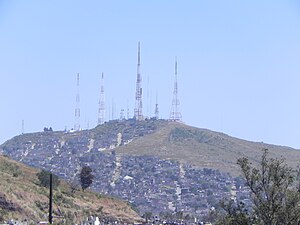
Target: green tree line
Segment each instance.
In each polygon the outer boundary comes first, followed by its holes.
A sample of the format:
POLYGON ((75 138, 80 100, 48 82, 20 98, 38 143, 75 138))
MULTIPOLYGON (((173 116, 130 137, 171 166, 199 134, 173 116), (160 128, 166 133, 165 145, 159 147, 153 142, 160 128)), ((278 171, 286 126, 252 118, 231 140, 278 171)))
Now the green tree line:
POLYGON ((299 169, 295 170, 286 164, 284 159, 270 158, 267 148, 263 152, 258 168, 254 166, 247 158, 240 158, 237 162, 241 169, 243 176, 250 191, 250 196, 252 204, 251 208, 247 208, 243 202, 226 201, 222 203, 223 213, 216 224, 219 225, 300 225, 300 190, 299 169))

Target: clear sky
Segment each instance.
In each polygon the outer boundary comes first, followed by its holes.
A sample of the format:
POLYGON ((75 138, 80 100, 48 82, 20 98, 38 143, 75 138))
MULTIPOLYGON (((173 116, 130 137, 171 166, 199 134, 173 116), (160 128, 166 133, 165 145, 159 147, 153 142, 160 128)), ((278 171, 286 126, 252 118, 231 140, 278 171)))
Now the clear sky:
POLYGON ((137 55, 137 44, 141 41, 141 68, 143 92, 144 114, 154 116, 155 97, 157 92, 161 118, 168 118, 171 106, 174 76, 174 59, 178 57, 178 81, 180 104, 183 120, 186 124, 218 131, 244 139, 300 148, 300 4, 298 0, 244 0, 195 0, 189 1, 171 0, 153 0, 149 1, 127 0, 112 1, 92 0, 30 0, 22 1, 0 0, 0 104, 0 143, 21 133, 23 119, 25 133, 42 131, 44 127, 52 127, 55 131, 73 128, 75 120, 74 116, 76 92, 76 74, 80 72, 80 88, 81 128, 93 128, 97 122, 101 72, 105 77, 105 91, 107 111, 107 119, 112 117, 112 106, 114 105, 114 117, 118 117, 121 109, 129 108, 132 117, 134 107, 137 55))

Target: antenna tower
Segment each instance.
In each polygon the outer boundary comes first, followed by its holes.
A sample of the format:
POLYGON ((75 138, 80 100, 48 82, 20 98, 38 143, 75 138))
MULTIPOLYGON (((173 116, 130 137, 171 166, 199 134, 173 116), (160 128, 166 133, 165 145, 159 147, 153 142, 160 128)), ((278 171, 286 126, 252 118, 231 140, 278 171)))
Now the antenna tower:
POLYGON ((122 120, 125 120, 124 109, 121 109, 120 114, 120 118, 118 119, 122 120))
POLYGON ((175 78, 173 94, 172 105, 170 116, 170 120, 173 121, 181 121, 182 117, 180 112, 179 109, 180 101, 179 103, 178 92, 177 75, 177 58, 175 58, 175 78))
POLYGON ((127 118, 125 119, 129 119, 130 116, 128 104, 128 99, 127 102, 127 117, 126 115, 127 118))
POLYGON ((115 105, 114 100, 112 97, 112 101, 111 112, 112 120, 116 119, 115 118, 115 105))
POLYGON ((20 134, 24 134, 24 118, 22 121, 22 128, 21 132, 23 132, 20 134))
POLYGON ((100 98, 99 102, 98 117, 98 125, 103 124, 105 121, 105 104, 104 87, 104 77, 102 72, 101 81, 100 98))
POLYGON ((156 92, 156 98, 155 111, 155 118, 158 119, 159 119, 159 113, 158 102, 157 98, 158 100, 157 94, 156 92))
POLYGON ((141 82, 142 80, 140 72, 140 41, 138 44, 138 56, 137 73, 136 90, 135 98, 135 102, 134 117, 135 119, 140 121, 143 120, 142 107, 142 91, 141 82))
POLYGON ((147 76, 147 113, 146 118, 150 118, 151 116, 150 110, 151 108, 151 101, 149 91, 149 76, 147 76))
POLYGON ((77 75, 77 88, 76 101, 75 116, 75 122, 74 129, 75 131, 79 131, 80 129, 80 102, 79 87, 79 72, 77 75))

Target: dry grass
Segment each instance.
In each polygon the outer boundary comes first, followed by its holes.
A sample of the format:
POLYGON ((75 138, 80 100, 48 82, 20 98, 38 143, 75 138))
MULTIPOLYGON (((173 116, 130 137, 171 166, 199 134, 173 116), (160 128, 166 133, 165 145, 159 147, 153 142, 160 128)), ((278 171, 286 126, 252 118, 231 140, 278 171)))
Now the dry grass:
POLYGON ((288 164, 294 167, 299 164, 300 156, 300 151, 288 147, 271 145, 263 143, 247 141, 232 137, 225 134, 204 129, 192 127, 181 123, 169 122, 166 126, 162 126, 160 129, 153 133, 137 139, 127 145, 117 148, 116 152, 120 154, 145 155, 154 155, 162 158, 179 160, 184 163, 188 163, 194 166, 204 168, 204 167, 218 169, 224 172, 228 172, 234 175, 239 175, 239 168, 236 163, 238 158, 247 157, 255 163, 259 160, 262 154, 262 149, 269 149, 271 157, 281 158, 285 158, 288 164))
MULTIPOLYGON (((2 195, 1 208, 1 215, 4 215, 4 219, 12 218, 21 220, 26 219, 35 222, 43 220, 47 220, 48 214, 48 189, 39 186, 36 174, 38 171, 9 159, 5 157, 0 156, 0 175, 1 179, 0 186, 0 198, 2 195), (19 170, 18 174, 13 174, 13 170, 19 170)), ((120 200, 104 196, 88 191, 78 191, 74 194, 72 194, 69 185, 62 181, 57 190, 54 191, 54 212, 58 213, 58 209, 62 212, 68 222, 78 222, 89 215, 112 218, 119 220, 130 222, 140 221, 140 218, 137 213, 132 210, 130 206, 120 200)))

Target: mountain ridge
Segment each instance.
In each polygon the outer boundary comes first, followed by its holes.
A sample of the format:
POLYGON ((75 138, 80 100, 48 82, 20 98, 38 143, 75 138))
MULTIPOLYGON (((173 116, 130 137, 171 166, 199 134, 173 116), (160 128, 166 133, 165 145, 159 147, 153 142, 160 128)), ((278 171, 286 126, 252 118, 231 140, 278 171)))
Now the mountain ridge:
MULTIPOLYGON (((146 121, 137 121, 133 120, 121 121, 109 121, 90 130, 84 130, 79 132, 69 133, 60 131, 50 132, 41 132, 19 135, 3 143, 0 147, 0 151, 4 154, 23 148, 21 154, 16 159, 22 161, 21 155, 27 155, 32 149, 36 148, 37 143, 40 142, 41 148, 51 146, 43 146, 43 138, 48 142, 53 141, 51 148, 55 148, 56 152, 69 147, 64 143, 76 143, 78 149, 86 153, 93 151, 115 151, 120 154, 147 155, 153 155, 168 159, 178 160, 183 163, 188 163, 197 166, 218 169, 222 171, 237 174, 238 170, 236 163, 237 159, 241 157, 247 157, 254 162, 258 160, 261 154, 261 149, 269 149, 271 156, 286 158, 287 162, 295 167, 300 156, 300 151, 287 146, 282 146, 258 142, 248 141, 219 132, 203 128, 199 128, 187 125, 183 123, 151 119, 146 121)), ((79 151, 70 148, 70 152, 79 151)), ((46 156, 52 154, 45 152, 46 156)))
POLYGON ((150 134, 142 139, 138 139, 135 141, 116 149, 117 152, 126 154, 143 155, 155 155, 164 158, 168 158, 178 160, 184 163, 189 163, 195 166, 218 169, 224 172, 229 172, 236 175, 239 169, 236 164, 237 158, 246 157, 255 162, 259 160, 261 155, 261 150, 268 149, 272 157, 284 157, 290 165, 296 166, 300 157, 300 151, 286 146, 281 146, 259 142, 248 141, 235 137, 230 136, 224 133, 214 131, 207 129, 194 127, 181 123, 174 123, 170 122, 167 126, 162 128, 156 132, 150 134), (143 148, 138 148, 138 146, 143 146, 143 148), (164 137, 162 140, 159 136, 164 137), (154 144, 158 142, 160 144, 154 144))

